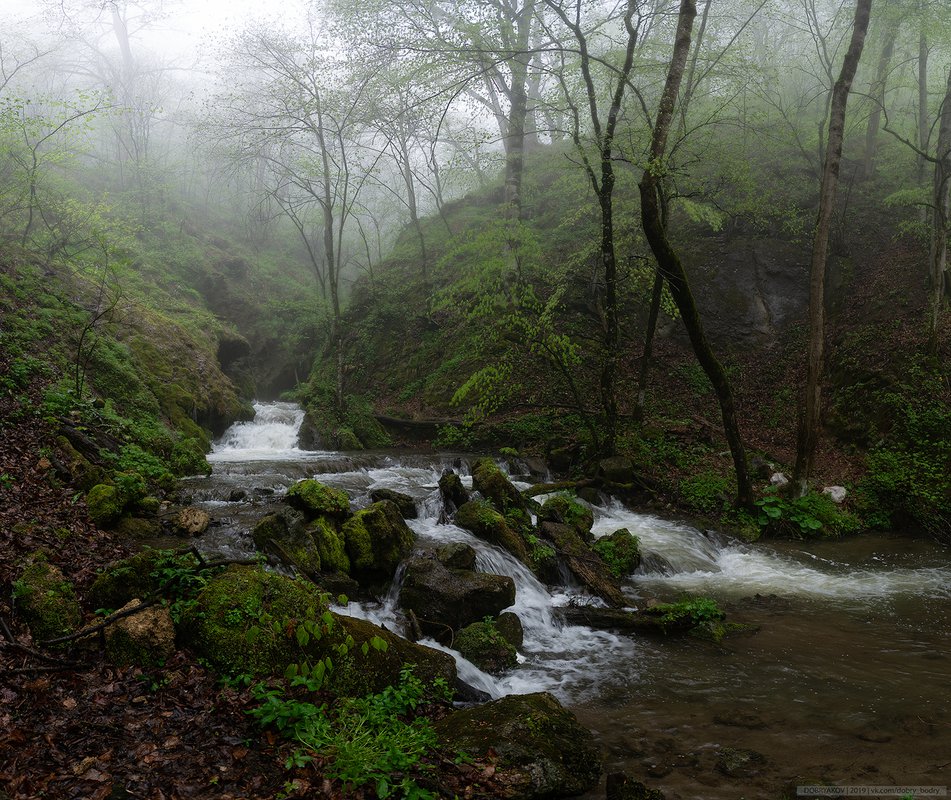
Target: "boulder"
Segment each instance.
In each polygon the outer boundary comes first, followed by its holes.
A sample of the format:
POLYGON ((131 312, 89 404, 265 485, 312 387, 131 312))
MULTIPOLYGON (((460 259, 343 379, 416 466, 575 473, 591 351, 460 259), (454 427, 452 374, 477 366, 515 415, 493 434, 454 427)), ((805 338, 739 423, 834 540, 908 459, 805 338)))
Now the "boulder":
POLYGON ((586 541, 593 541, 591 532, 594 520, 594 516, 591 509, 566 493, 560 493, 546 499, 538 514, 538 522, 550 521, 571 526, 586 541))
POLYGON ((332 692, 347 696, 361 696, 398 683, 401 670, 413 663, 416 675, 426 683, 440 677, 453 686, 456 680, 455 661, 448 654, 412 643, 366 621, 329 612, 323 602, 320 589, 308 581, 296 580, 252 566, 233 566, 212 578, 197 596, 195 605, 186 611, 181 630, 184 642, 224 674, 262 676, 283 674, 291 664, 315 664, 329 657, 333 665, 326 685, 332 692))
POLYGON ((453 647, 478 668, 490 674, 499 675, 515 667, 518 663, 516 649, 502 634, 493 622, 485 620, 469 624, 458 632, 453 641, 453 647))
POLYGON ((319 517, 308 525, 306 531, 310 536, 317 548, 320 558, 322 571, 349 574, 351 566, 347 553, 343 536, 328 517, 319 517))
POLYGON ((517 649, 522 647, 524 639, 524 633, 521 621, 517 614, 513 612, 504 612, 499 615, 495 621, 495 626, 498 631, 513 647, 517 649))
POLYGON ((290 509, 284 511, 270 514, 261 519, 252 531, 252 537, 257 549, 287 567, 296 569, 302 574, 308 577, 314 577, 322 570, 322 561, 318 546, 308 529, 303 515, 290 509))
POLYGON ((96 577, 88 592, 88 599, 91 607, 112 610, 121 608, 135 598, 146 598, 159 589, 160 585, 156 572, 163 553, 157 550, 146 549, 130 557, 110 564, 96 577))
POLYGON ((528 562, 528 551, 525 541, 509 524, 505 517, 485 500, 468 501, 456 511, 455 524, 470 531, 479 538, 503 548, 523 562, 528 562))
POLYGON ((445 506, 447 506, 448 510, 453 511, 469 501, 470 498, 468 490, 463 485, 459 475, 450 469, 446 469, 443 473, 438 482, 439 490, 445 506))
POLYGON ((781 472, 775 472, 770 477, 770 484, 778 489, 781 489, 789 484, 789 479, 781 472))
POLYGON ((641 557, 638 538, 626 528, 622 528, 606 536, 601 537, 594 542, 593 548, 602 558, 614 576, 619 578, 630 574, 640 565, 641 557))
POLYGON ((603 459, 598 463, 597 474, 606 481, 613 484, 627 485, 636 482, 638 478, 633 461, 629 458, 621 456, 615 456, 603 459))
POLYGON ((545 521, 541 526, 542 535, 554 544, 556 551, 573 575, 594 594, 613 607, 619 607, 627 605, 617 579, 599 553, 587 544, 572 526, 545 521))
POLYGON ((842 486, 835 485, 822 488, 822 494, 827 495, 835 504, 842 504, 847 496, 847 489, 842 486))
POLYGON ((333 519, 343 520, 350 516, 351 511, 349 498, 345 491, 326 486, 315 480, 309 479, 298 482, 287 491, 286 499, 289 505, 301 511, 310 518, 315 518, 319 516, 327 516, 333 519))
POLYGON ((190 536, 198 536, 205 532, 209 526, 211 519, 208 513, 200 509, 193 507, 188 507, 180 510, 173 520, 173 525, 177 532, 190 536))
POLYGON ((384 500, 388 500, 395 503, 404 519, 415 519, 419 516, 414 498, 406 494, 385 488, 381 488, 370 491, 370 499, 374 502, 378 502, 384 500))
POLYGON ((82 616, 72 584, 67 581, 59 568, 49 563, 44 553, 38 552, 29 556, 19 577, 13 583, 13 593, 15 608, 29 628, 36 641, 48 640, 72 633, 80 624, 82 616))
POLYGON ((525 499, 522 495, 491 458, 483 458, 478 460, 472 468, 473 487, 514 527, 530 526, 530 517, 525 499))
POLYGON ((415 534, 406 524, 396 505, 392 501, 382 500, 358 512, 343 525, 341 530, 351 567, 351 574, 359 580, 389 580, 394 574, 400 562, 411 553, 415 540, 415 534))
MULTIPOLYGON (((115 664, 122 666, 140 666, 144 667, 161 666, 175 652, 175 629, 169 608, 161 606, 150 606, 137 613, 120 619, 105 629, 106 655, 115 664)), ((143 604, 140 600, 134 599, 119 610, 128 611, 143 604)))
POLYGON ((150 539, 160 537, 162 533, 161 524, 155 519, 150 519, 136 516, 126 515, 121 518, 113 527, 114 531, 122 537, 130 539, 150 539))
POLYGON ((97 527, 107 528, 119 520, 124 510, 124 504, 116 487, 108 484, 98 484, 92 487, 86 497, 87 510, 90 518, 97 527))
POLYGON ((515 584, 511 577, 447 568, 432 555, 422 554, 407 561, 400 594, 400 607, 413 611, 423 631, 444 639, 449 630, 457 631, 469 624, 498 614, 515 601, 515 584))
POLYGON ((435 556, 446 568, 474 571, 476 566, 476 551, 472 546, 461 542, 449 542, 435 547, 435 556))
POLYGON ((495 757, 496 780, 507 788, 505 797, 515 800, 537 800, 577 795, 591 790, 598 782, 601 772, 601 754, 591 733, 577 722, 576 718, 548 692, 524 695, 513 695, 476 707, 459 710, 434 724, 441 745, 451 752, 464 752, 481 759, 495 757))

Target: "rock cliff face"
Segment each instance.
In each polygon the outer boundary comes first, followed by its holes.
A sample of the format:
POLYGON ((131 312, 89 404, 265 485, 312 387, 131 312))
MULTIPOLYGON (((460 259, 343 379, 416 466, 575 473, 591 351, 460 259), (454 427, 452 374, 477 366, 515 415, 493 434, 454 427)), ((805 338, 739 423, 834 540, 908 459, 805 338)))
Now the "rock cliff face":
MULTIPOLYGON (((808 305, 809 246, 778 239, 720 235, 697 239, 687 254, 687 263, 703 318, 711 337, 720 346, 745 349, 769 346, 782 337, 792 325, 803 319, 808 305)), ((664 332, 679 337, 683 336, 681 325, 672 321, 664 332)))

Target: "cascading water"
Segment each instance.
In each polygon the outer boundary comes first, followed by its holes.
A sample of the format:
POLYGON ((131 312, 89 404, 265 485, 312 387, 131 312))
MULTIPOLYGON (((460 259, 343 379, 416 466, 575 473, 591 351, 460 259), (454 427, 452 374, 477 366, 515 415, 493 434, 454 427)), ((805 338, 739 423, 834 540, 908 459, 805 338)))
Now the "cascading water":
MULTIPOLYGON (((856 736, 902 737, 894 721, 907 719, 909 703, 921 719, 929 702, 936 717, 951 718, 944 653, 951 651, 951 571, 946 554, 924 541, 867 538, 831 545, 789 543, 748 545, 685 525, 629 511, 618 503, 594 508, 596 537, 625 526, 640 539, 644 563, 623 585, 633 606, 652 596, 673 600, 682 593, 711 595, 725 604, 732 618, 762 626, 757 636, 727 640, 720 646, 689 640, 636 639, 558 622, 552 608, 579 599, 579 589, 547 589, 516 559, 453 525, 439 524, 438 480, 445 467, 454 467, 471 487, 467 463, 454 456, 389 454, 359 455, 300 451, 296 438, 303 412, 294 404, 257 404, 255 421, 233 426, 214 447, 212 476, 189 481, 193 495, 219 522, 204 538, 204 546, 233 556, 253 553, 249 531, 265 510, 260 505, 305 476, 347 491, 355 508, 366 506, 374 489, 391 488, 415 498, 420 518, 408 522, 422 542, 462 541, 476 549, 478 569, 512 577, 517 587, 514 610, 522 620, 525 636, 520 666, 498 679, 485 674, 455 653, 463 680, 491 695, 548 690, 559 696, 598 734, 608 751, 608 766, 664 776, 660 786, 674 789, 673 797, 735 798, 736 785, 720 791, 710 782, 699 795, 683 787, 694 784, 656 765, 665 757, 649 751, 653 728, 692 743, 701 753, 714 742, 755 748, 779 763, 818 763, 832 747, 848 753, 856 736), (739 710, 752 719, 749 728, 724 726, 714 720, 735 718, 739 710), (821 733, 832 713, 841 732, 821 733)), ((399 574, 389 594, 379 604, 350 604, 344 611, 400 631, 399 574)), ((914 764, 918 750, 893 757, 896 764, 914 764)), ((927 754, 930 740, 917 749, 927 754)))

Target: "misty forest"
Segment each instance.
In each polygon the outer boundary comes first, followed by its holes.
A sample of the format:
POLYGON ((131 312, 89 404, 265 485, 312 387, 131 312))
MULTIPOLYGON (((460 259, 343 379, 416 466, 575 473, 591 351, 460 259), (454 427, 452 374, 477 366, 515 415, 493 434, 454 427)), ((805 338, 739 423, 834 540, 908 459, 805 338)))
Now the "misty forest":
POLYGON ((951 3, 946 0, 400 0, 3 0, 0 4, 0 798, 309 798, 721 800, 869 795, 910 799, 938 795, 951 781, 951 270, 951 3))

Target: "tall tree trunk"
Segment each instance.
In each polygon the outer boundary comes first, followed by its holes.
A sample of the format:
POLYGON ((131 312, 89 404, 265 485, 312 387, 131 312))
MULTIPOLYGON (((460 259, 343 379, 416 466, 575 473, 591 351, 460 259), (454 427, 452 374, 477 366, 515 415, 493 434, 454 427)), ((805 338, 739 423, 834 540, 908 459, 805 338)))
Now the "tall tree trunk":
POLYGON ((821 412, 821 382, 824 356, 825 332, 825 283, 830 231, 837 191, 848 97, 863 49, 869 22, 872 0, 857 0, 851 40, 839 76, 833 89, 829 118, 828 136, 820 190, 819 209, 812 255, 810 277, 809 334, 805 395, 800 414, 797 441, 797 457, 794 470, 793 489, 801 496, 806 493, 813 464, 821 412))
POLYGON ((873 104, 867 125, 864 157, 863 162, 863 178, 869 181, 875 174, 875 159, 877 150, 879 129, 884 108, 888 70, 893 54, 899 28, 899 24, 890 24, 885 32, 875 81, 871 88, 871 99, 873 104))
POLYGON ((638 424, 642 423, 645 415, 646 397, 646 391, 649 375, 650 361, 652 357, 653 344, 662 296, 663 284, 663 276, 659 269, 655 273, 652 289, 647 325, 645 333, 644 342, 638 377, 636 402, 634 412, 634 421, 638 424))
POLYGON ((517 219, 521 214, 521 188, 524 163, 526 128, 529 101, 527 87, 527 78, 531 57, 529 50, 532 25, 534 17, 534 0, 526 0, 522 8, 517 14, 514 27, 516 52, 511 63, 511 82, 508 93, 510 107, 505 136, 506 170, 505 176, 504 201, 511 216, 517 219))
MULTIPOLYGON (((930 130, 928 110, 928 74, 929 46, 926 29, 923 24, 919 36, 919 47, 917 77, 918 87, 918 102, 917 121, 919 150, 923 153, 927 153, 929 148, 930 130)), ((918 175, 919 183, 923 182, 924 178, 926 160, 919 155, 918 162, 918 175)))
POLYGON ((933 226, 930 259, 931 264, 930 277, 931 303, 929 325, 929 349, 932 354, 937 354, 941 312, 943 308, 946 289, 948 284, 947 263, 947 250, 949 219, 949 182, 951 182, 951 69, 949 69, 947 87, 940 111, 940 120, 936 152, 933 191, 933 226))
POLYGON ((666 153, 666 145, 678 93, 682 81, 690 47, 693 22, 696 15, 696 0, 681 0, 674 48, 652 135, 649 161, 639 184, 642 222, 646 237, 677 305, 699 363, 704 370, 716 393, 721 409, 725 433, 733 459, 738 488, 737 503, 744 506, 752 506, 752 489, 746 462, 745 451, 737 422, 731 386, 724 370, 710 347, 685 271, 678 255, 669 242, 663 222, 659 196, 659 172, 666 153))

